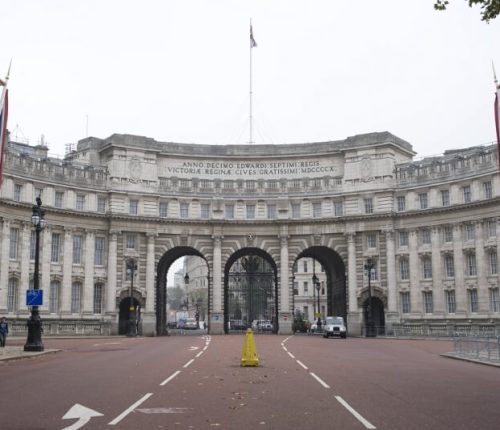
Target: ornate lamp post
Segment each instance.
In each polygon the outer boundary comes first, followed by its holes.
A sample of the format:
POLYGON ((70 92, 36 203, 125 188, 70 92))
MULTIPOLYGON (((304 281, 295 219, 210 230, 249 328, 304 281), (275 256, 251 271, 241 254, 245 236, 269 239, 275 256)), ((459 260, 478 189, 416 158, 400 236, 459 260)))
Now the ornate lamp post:
POLYGON ((133 285, 135 273, 137 269, 137 262, 133 259, 129 259, 126 264, 127 270, 127 275, 129 275, 131 280, 130 284, 129 301, 129 314, 128 327, 126 335, 128 337, 137 337, 137 323, 134 303, 133 300, 133 285))
POLYGON ((369 296, 367 310, 366 333, 366 337, 376 337, 375 323, 373 319, 372 299, 371 284, 372 271, 374 270, 374 264, 371 258, 369 258, 363 268, 367 271, 368 277, 368 292, 369 296))
MULTIPOLYGON (((39 290, 39 269, 40 233, 46 225, 45 214, 45 210, 41 207, 42 203, 41 198, 37 196, 36 201, 37 205, 34 205, 32 209, 32 223, 35 228, 35 254, 34 277, 34 289, 39 290)), ((44 351, 44 346, 42 340, 42 323, 39 314, 38 306, 31 306, 31 315, 27 322, 28 330, 27 342, 24 347, 24 351, 44 351)))
MULTIPOLYGON (((317 294, 317 331, 321 331, 322 329, 320 310, 320 283, 318 278, 315 273, 315 265, 316 261, 314 259, 313 262, 313 275, 312 279, 313 285, 312 284, 313 291, 313 295, 315 290, 317 294)), ((313 298, 313 308, 314 306, 314 296, 313 298)))

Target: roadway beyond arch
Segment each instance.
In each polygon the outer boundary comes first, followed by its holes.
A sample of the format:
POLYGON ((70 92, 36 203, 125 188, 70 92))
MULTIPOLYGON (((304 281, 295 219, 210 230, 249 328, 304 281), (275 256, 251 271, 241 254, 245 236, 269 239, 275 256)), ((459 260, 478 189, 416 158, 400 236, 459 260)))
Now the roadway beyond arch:
POLYGON ((297 256, 296 261, 302 258, 311 258, 316 260, 323 266, 326 275, 327 311, 327 315, 334 316, 342 316, 347 322, 347 296, 346 273, 346 267, 342 258, 336 251, 324 246, 314 246, 304 250, 297 256))
POLYGON ((258 321, 269 321, 268 332, 277 333, 279 329, 278 320, 278 289, 277 266, 273 258, 265 251, 259 248, 247 247, 234 252, 228 259, 224 267, 224 331, 227 335, 230 331, 243 331, 247 328, 259 329, 256 327, 252 327, 252 323, 258 321), (240 260, 242 267, 231 270, 240 260), (238 324, 238 329, 235 330, 235 324, 238 324))
MULTIPOLYGON (((179 246, 169 250, 163 254, 158 263, 157 268, 156 293, 156 334, 159 336, 168 334, 167 325, 167 290, 167 276, 170 266, 178 259, 185 256, 197 256, 202 258, 207 261, 204 255, 194 248, 186 246, 179 246)), ((208 313, 207 321, 210 321, 210 267, 207 262, 208 272, 208 307, 207 305, 208 313)))

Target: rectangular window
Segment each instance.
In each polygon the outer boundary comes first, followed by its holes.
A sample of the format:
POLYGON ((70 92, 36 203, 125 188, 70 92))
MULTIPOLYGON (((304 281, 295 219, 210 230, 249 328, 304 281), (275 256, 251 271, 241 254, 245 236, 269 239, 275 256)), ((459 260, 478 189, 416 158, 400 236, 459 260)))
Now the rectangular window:
POLYGON ((94 314, 101 314, 102 312, 103 292, 103 285, 101 284, 98 284, 94 285, 94 297, 93 310, 94 314))
POLYGON ((408 246, 409 242, 409 236, 408 231, 400 231, 398 237, 399 235, 399 246, 401 247, 408 246))
POLYGON ((454 273, 454 259, 453 255, 451 255, 447 254, 445 257, 445 263, 446 277, 450 278, 454 278, 455 274, 454 273))
POLYGON ((136 236, 133 234, 127 234, 126 237, 126 248, 129 249, 135 249, 136 245, 136 236))
POLYGON ((374 209, 373 206, 373 199, 371 198, 365 198, 364 201, 365 213, 368 214, 372 214, 374 209))
POLYGON ((78 235, 74 235, 76 236, 73 236, 73 255, 72 260, 73 264, 79 265, 81 264, 82 248, 82 236, 78 235))
POLYGON ((35 259, 36 249, 36 231, 34 230, 31 231, 30 240, 30 260, 34 260, 35 259))
POLYGON ((97 212, 100 213, 105 213, 106 211, 106 198, 104 197, 100 197, 100 195, 97 199, 97 212))
POLYGON ((432 314, 433 312, 433 293, 430 291, 424 291, 423 294, 423 299, 424 313, 428 314, 432 314))
POLYGON ((253 204, 247 204, 246 207, 246 218, 249 219, 255 219, 255 205, 253 204))
POLYGON ((16 278, 10 278, 8 282, 7 299, 7 311, 10 312, 14 312, 18 310, 18 282, 16 278))
POLYGON ((402 292, 401 294, 400 292, 401 308, 401 312, 405 314, 407 314, 411 312, 410 292, 402 292))
POLYGON ((167 218, 168 216, 168 203, 166 202, 160 202, 159 205, 159 217, 163 218, 167 218))
POLYGON ((314 202, 313 205, 313 218, 320 218, 322 215, 322 206, 321 202, 314 202))
POLYGON ((470 276, 475 276, 477 275, 476 262, 476 258, 475 254, 468 254, 467 257, 467 275, 470 276))
POLYGON ((446 290, 445 293, 446 299, 447 313, 452 314, 456 313, 456 302, 455 291, 453 290, 446 290))
POLYGON ((304 295, 306 295, 308 292, 308 282, 306 281, 304 281, 303 286, 304 295))
POLYGON ((431 230, 426 228, 421 230, 421 238, 422 244, 431 244, 431 230))
POLYGON ((423 269, 423 279, 432 279, 432 261, 430 257, 424 257, 422 261, 423 269))
POLYGON ((491 311, 496 313, 500 312, 500 299, 499 288, 494 288, 490 289, 490 309, 491 311))
POLYGON ((468 184, 467 186, 464 186, 462 190, 463 190, 463 199, 464 203, 470 203, 471 201, 471 188, 468 184))
POLYGON ((9 254, 9 258, 12 259, 17 259, 18 255, 19 230, 16 228, 11 228, 10 231, 10 237, 9 254))
POLYGON ((496 221, 491 221, 491 220, 487 222, 487 237, 490 238, 496 238, 496 221))
POLYGON ((491 181, 488 181, 483 183, 483 189, 484 199, 492 199, 493 195, 492 194, 492 185, 491 181))
POLYGON ((75 282, 72 284, 71 293, 71 312, 74 313, 80 313, 81 305, 81 294, 82 286, 81 282, 75 282))
POLYGON ((247 180, 246 183, 246 189, 249 190, 255 190, 256 186, 255 181, 251 180, 247 180))
POLYGON ((137 200, 130 200, 129 203, 129 214, 132 215, 138 215, 138 209, 139 201, 137 200))
POLYGON ((234 188, 233 185, 233 181, 229 180, 224 180, 223 183, 223 189, 226 190, 232 190, 234 188))
POLYGON ((491 275, 495 275, 498 273, 497 266, 498 259, 497 258, 497 252, 495 251, 493 251, 489 253, 490 269, 490 273, 491 275))
POLYGON ((377 237, 375 233, 368 233, 366 237, 367 239, 367 248, 376 248, 377 246, 377 237))
POLYGON ((180 205, 180 217, 183 219, 187 219, 189 216, 189 203, 185 202, 181 202, 180 205))
POLYGON ((453 242, 453 228, 450 226, 445 226, 443 230, 443 240, 445 243, 449 243, 453 242))
POLYGON ((291 204, 292 214, 292 218, 296 219, 300 218, 300 203, 293 203, 291 204))
POLYGON ((428 194, 426 193, 421 193, 417 196, 419 196, 419 201, 420 209, 427 209, 428 207, 428 194))
POLYGON ((19 184, 14 184, 14 199, 16 202, 20 202, 21 200, 21 194, 22 186, 19 184))
POLYGON ((63 203, 64 193, 60 191, 56 191, 54 197, 54 206, 57 208, 63 208, 63 203))
POLYGON ((103 266, 104 264, 105 243, 105 239, 102 237, 96 237, 95 242, 95 265, 99 266, 103 266))
POLYGON ((404 196, 398 196, 397 199, 397 209, 400 213, 401 212, 406 210, 406 197, 404 196))
POLYGON ((344 214, 344 209, 343 202, 339 201, 335 201, 337 202, 334 202, 334 212, 335 216, 343 216, 344 214))
POLYGON ((234 204, 225 204, 225 218, 228 219, 234 219, 234 204))
POLYGON ((210 204, 206 203, 202 203, 201 206, 201 218, 204 219, 209 219, 210 215, 210 204))
POLYGON ((408 259, 403 257, 404 258, 401 258, 399 262, 400 268, 400 279, 403 280, 409 280, 409 263, 408 259))
POLYGON ((85 208, 85 195, 81 194, 78 194, 76 197, 76 207, 75 205, 76 210, 81 211, 83 211, 85 208))
POLYGON ((442 190, 441 193, 442 206, 450 206, 450 197, 449 190, 442 190))
POLYGON ((474 313, 478 312, 479 308, 478 296, 478 292, 477 289, 470 289, 472 290, 468 290, 469 306, 470 312, 474 313))
POLYGON ((465 227, 465 239, 470 241, 475 239, 475 225, 473 224, 466 224, 465 227))
POLYGON ((267 211, 268 219, 276 219, 277 217, 277 209, 275 204, 268 204, 267 207, 267 211))
POLYGON ((53 233, 52 235, 51 250, 51 262, 54 263, 59 263, 60 259, 61 243, 61 235, 58 233, 53 233))
POLYGON ((58 313, 59 309, 59 295, 60 283, 57 281, 51 281, 50 286, 49 310, 50 313, 58 313))
POLYGON ((303 272, 306 273, 308 272, 308 264, 307 260, 304 260, 303 263, 303 272))

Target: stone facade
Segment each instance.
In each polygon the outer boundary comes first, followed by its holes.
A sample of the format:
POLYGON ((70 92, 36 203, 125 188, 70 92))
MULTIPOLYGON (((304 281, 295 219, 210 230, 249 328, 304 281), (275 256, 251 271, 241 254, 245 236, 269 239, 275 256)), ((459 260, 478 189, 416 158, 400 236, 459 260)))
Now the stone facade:
POLYGON ((196 255, 205 259, 208 270, 208 321, 211 334, 225 332, 224 296, 229 269, 236 256, 257 252, 273 265, 276 275, 279 333, 290 333, 295 303, 293 265, 301 258, 315 258, 325 269, 326 294, 322 302, 328 314, 346 315, 350 334, 362 334, 368 303, 378 326, 389 332, 408 323, 497 325, 500 320, 498 264, 500 190, 497 146, 474 147, 416 161, 410 144, 388 132, 359 135, 338 141, 304 144, 221 146, 171 143, 138 136, 113 135, 106 139, 88 138, 78 142, 77 148, 62 159, 48 157, 48 149, 9 142, 5 157, 4 181, 0 193, 1 240, 0 245, 0 312, 12 320, 24 321, 28 315, 24 296, 33 279, 33 231, 30 220, 35 197, 41 195, 48 225, 41 234, 40 285, 46 296, 40 312, 45 324, 102 324, 118 333, 124 300, 130 296, 131 280, 127 274, 126 261, 133 258, 137 263, 132 295, 140 310, 141 329, 144 335, 164 334, 166 273, 171 263, 183 255, 196 255), (375 267, 369 278, 364 266, 369 258, 375 267))

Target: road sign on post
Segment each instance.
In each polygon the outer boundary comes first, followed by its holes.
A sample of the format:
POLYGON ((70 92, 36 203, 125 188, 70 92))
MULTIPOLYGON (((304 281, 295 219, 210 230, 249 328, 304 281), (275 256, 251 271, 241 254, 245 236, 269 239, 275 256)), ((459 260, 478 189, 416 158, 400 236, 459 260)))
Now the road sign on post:
POLYGON ((42 306, 43 304, 43 290, 39 289, 31 289, 26 291, 26 306, 42 306))

